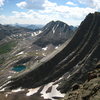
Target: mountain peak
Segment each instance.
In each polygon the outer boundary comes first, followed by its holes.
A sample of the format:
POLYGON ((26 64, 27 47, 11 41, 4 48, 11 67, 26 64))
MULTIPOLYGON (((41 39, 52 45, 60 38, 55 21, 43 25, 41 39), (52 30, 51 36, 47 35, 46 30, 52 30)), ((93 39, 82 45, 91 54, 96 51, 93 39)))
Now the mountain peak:
POLYGON ((53 20, 48 23, 48 24, 52 23, 52 24, 56 23, 54 24, 62 24, 60 23, 65 24, 67 23, 64 22, 59 20, 55 21, 53 20))
POLYGON ((40 40, 39 38, 35 43, 35 44, 43 47, 44 45, 44 47, 49 44, 52 44, 56 46, 63 43, 73 35, 74 34, 73 30, 74 31, 72 28, 65 23, 61 21, 52 21, 48 23, 48 24, 43 27, 42 32, 39 36, 40 36, 40 40))

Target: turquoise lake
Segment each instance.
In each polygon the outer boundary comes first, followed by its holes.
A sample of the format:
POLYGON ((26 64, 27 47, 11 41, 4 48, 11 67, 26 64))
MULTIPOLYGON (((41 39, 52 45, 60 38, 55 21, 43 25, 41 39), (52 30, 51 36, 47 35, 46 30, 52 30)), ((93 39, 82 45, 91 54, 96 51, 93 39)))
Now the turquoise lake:
POLYGON ((26 66, 22 65, 20 65, 13 67, 12 70, 18 72, 19 72, 26 69, 26 66))

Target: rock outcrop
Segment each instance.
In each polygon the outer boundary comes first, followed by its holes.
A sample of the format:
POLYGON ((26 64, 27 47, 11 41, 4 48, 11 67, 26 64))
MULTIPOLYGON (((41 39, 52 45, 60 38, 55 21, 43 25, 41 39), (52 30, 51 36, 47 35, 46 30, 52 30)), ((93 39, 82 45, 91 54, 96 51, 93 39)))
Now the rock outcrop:
POLYGON ((74 88, 76 87, 72 87, 72 89, 71 91, 66 93, 65 97, 62 99, 60 100, 100 100, 100 69, 95 69, 95 70, 88 73, 88 79, 85 81, 86 82, 80 85, 77 85, 80 87, 74 90, 73 89, 74 88))
POLYGON ((100 60, 100 13, 97 12, 93 14, 90 13, 81 24, 78 29, 75 35, 69 43, 67 45, 67 42, 57 51, 37 62, 28 69, 22 72, 17 74, 9 80, 5 81, 7 82, 10 81, 10 83, 9 83, 2 87, 2 88, 6 87, 8 89, 14 89, 19 87, 26 88, 35 88, 39 86, 43 85, 56 80, 60 78, 60 77, 64 77, 63 78, 60 82, 59 86, 57 89, 64 93, 68 92, 72 87, 74 90, 79 88, 78 84, 81 84, 85 82, 88 78, 88 74, 89 72, 94 70, 97 66, 99 68, 100 65, 98 63, 100 60))

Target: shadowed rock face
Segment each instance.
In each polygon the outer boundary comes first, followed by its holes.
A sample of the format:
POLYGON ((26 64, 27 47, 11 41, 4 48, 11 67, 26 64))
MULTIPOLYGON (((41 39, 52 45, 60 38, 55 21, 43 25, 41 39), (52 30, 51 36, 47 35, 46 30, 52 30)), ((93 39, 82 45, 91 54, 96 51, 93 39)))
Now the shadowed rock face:
POLYGON ((74 85, 74 86, 73 86, 71 91, 66 93, 65 97, 62 99, 59 100, 100 100, 100 69, 96 69, 88 73, 88 76, 87 81, 80 85, 74 85), (77 86, 79 87, 77 89, 77 86), (75 87, 76 86, 76 89, 75 87))
POLYGON ((43 59, 39 62, 35 64, 31 67, 31 70, 26 71, 20 74, 20 73, 14 77, 11 78, 11 82, 5 86, 3 87, 8 87, 8 89, 14 89, 19 87, 26 88, 34 88, 50 82, 55 80, 63 76, 63 78, 60 84, 59 85, 58 90, 60 90, 62 92, 66 92, 76 83, 83 83, 87 78, 88 72, 95 69, 97 65, 97 64, 100 60, 100 13, 96 13, 92 14, 89 14, 81 24, 78 29, 75 35, 69 43, 69 44, 64 43, 64 47, 60 48, 59 52, 58 53, 54 53, 46 58, 43 59))

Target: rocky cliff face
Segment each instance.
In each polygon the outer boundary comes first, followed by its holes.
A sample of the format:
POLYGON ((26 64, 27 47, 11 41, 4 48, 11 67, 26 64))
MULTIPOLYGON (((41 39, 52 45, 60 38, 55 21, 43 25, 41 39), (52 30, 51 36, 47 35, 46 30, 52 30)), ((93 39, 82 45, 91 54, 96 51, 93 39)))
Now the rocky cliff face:
MULTIPOLYGON (((75 90, 79 88, 79 84, 85 84, 84 82, 87 80, 91 80, 92 74, 89 75, 89 72, 94 71, 97 67, 99 70, 100 66, 100 24, 100 13, 97 13, 97 12, 93 14, 90 13, 81 24, 78 29, 75 35, 69 43, 67 45, 67 42, 62 45, 59 49, 41 60, 37 62, 28 69, 22 72, 17 74, 10 79, 6 80, 6 82, 1 83, 1 89, 6 88, 6 90, 20 88, 18 87, 27 88, 35 88, 41 86, 42 86, 51 82, 53 82, 61 78, 57 83, 59 83, 57 87, 57 88, 60 92, 65 93, 71 90, 71 89, 75 90), (6 83, 5 84, 5 85, 2 84, 6 83)), ((97 84, 98 90, 96 87, 96 91, 98 92, 100 88, 99 84, 98 86, 97 84)), ((81 99, 84 100, 91 100, 90 97, 87 99, 81 99)), ((64 100, 71 100, 66 97, 65 98, 64 100)), ((87 84, 92 84, 91 81, 89 82, 91 83, 86 83, 87 84)), ((94 77, 94 78, 98 78, 100 76, 99 74, 98 77, 94 77)), ((79 100, 77 99, 70 99, 73 100, 79 100)), ((83 85, 83 89, 85 88, 83 85)), ((94 87, 93 89, 95 89, 94 87)))
POLYGON ((71 90, 70 91, 66 93, 65 97, 62 99, 60 100, 100 100, 100 67, 98 68, 97 68, 94 70, 89 72, 87 76, 88 76, 87 80, 82 84, 78 85, 80 84, 75 84, 73 85, 71 90))

